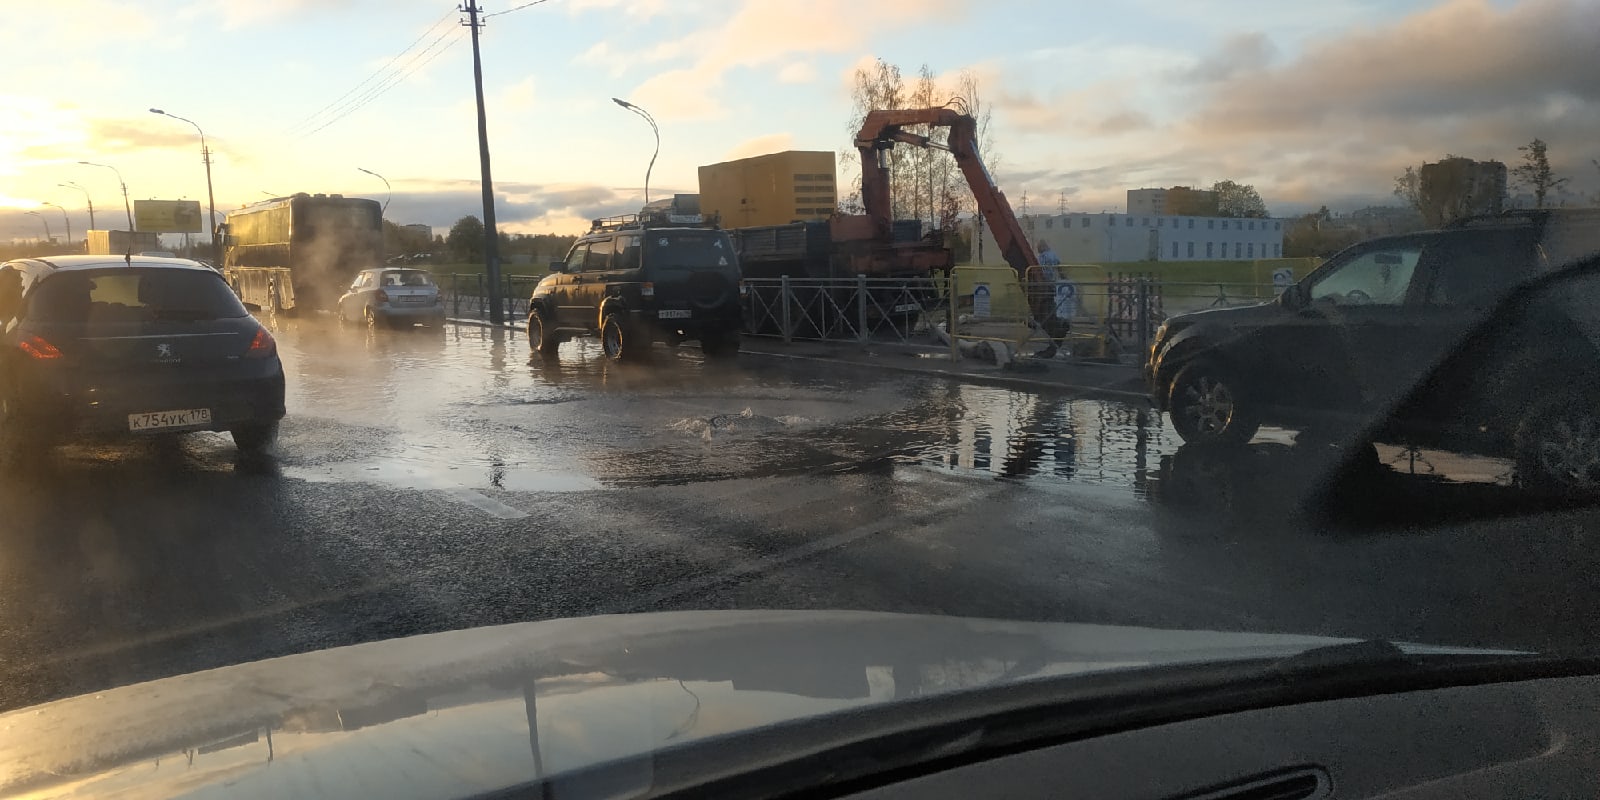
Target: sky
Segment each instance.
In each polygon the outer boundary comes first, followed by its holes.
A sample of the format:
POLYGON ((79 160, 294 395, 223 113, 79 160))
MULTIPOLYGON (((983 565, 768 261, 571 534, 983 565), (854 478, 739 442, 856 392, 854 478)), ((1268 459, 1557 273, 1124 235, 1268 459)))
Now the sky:
MULTIPOLYGON (((1392 203, 1392 178, 1406 166, 1451 154, 1516 163, 1518 145, 1543 137, 1574 202, 1600 189, 1600 0, 1232 0, 1039 0, 551 0, 520 8, 524 0, 479 0, 488 15, 480 43, 498 222, 508 232, 577 232, 596 216, 637 210, 654 139, 646 121, 611 102, 618 96, 649 110, 660 126, 660 153, 650 178, 651 195, 696 191, 698 165, 783 149, 836 150, 850 146, 851 74, 880 57, 911 75, 925 63, 947 87, 964 71, 976 77, 991 113, 996 179, 1017 208, 1098 212, 1122 207, 1127 188, 1237 181, 1256 185, 1274 215, 1392 203)), ((158 107, 200 124, 214 153, 213 178, 218 215, 271 196, 304 191, 391 198, 376 171, 393 186, 388 218, 445 229, 462 215, 482 213, 470 42, 454 5, 430 0, 59 0, 47 8, 7 1, 0 11, 0 47, 10 67, 0 100, 0 240, 41 235, 40 210, 60 237, 63 207, 77 237, 88 224, 83 187, 95 204, 98 227, 124 227, 116 174, 79 161, 108 164, 120 171, 132 198, 206 200, 205 174, 194 126, 147 110, 158 107)))

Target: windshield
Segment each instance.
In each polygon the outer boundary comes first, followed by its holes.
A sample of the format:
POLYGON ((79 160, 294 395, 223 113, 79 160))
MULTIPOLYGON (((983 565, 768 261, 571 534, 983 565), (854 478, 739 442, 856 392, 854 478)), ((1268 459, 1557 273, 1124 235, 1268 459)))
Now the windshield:
POLYGON ((27 318, 50 323, 84 323, 94 325, 179 319, 216 319, 246 317, 247 312, 238 299, 214 273, 175 269, 144 269, 134 267, 101 270, 61 272, 42 281, 28 299, 27 318))
MULTIPOLYGON (((240 770, 288 770, 289 751, 244 765, 268 744, 393 734, 394 776, 432 757, 468 776, 477 738, 432 751, 395 720, 476 719, 485 738, 518 730, 517 758, 572 767, 550 726, 611 742, 644 725, 654 748, 802 710, 888 705, 1034 680, 1152 681, 1143 696, 1163 695, 1163 670, 1359 642, 1582 659, 1600 655, 1600 0, 1379 0, 1073 3, 1053 1, 417 0, 383 2, 83 0, 40 6, 0 3, 0 37, 10 68, 0 105, 0 766, 18 741, 78 754, 97 745, 37 735, 36 705, 118 690, 149 704, 83 724, 173 732, 161 771, 203 751, 240 770), (651 718, 580 718, 579 690, 647 685, 651 718), (208 671, 243 665, 293 677, 211 691, 208 671), (564 714, 544 728, 504 709, 475 706, 506 693, 564 714), (857 638, 825 633, 859 613, 898 620, 857 638), (194 674, 207 714, 158 680, 194 674), (436 658, 419 674, 395 668, 414 646, 436 658), (497 650, 497 625, 544 627, 497 650), (711 696, 766 709, 715 718, 711 696), (960 630, 958 653, 910 630, 960 630), (701 634, 725 624, 742 640, 716 649, 701 634), (423 683, 450 696, 415 712, 423 683), (253 710, 212 725, 230 702, 253 710)), ((156 745, 122 742, 101 751, 158 757, 156 745)))

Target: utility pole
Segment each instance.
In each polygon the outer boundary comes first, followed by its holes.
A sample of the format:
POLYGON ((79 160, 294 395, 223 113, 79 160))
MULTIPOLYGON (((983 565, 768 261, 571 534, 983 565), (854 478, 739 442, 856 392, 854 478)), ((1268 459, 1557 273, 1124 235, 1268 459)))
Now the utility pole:
POLYGON ((484 223, 484 250, 490 318, 491 324, 498 326, 504 322, 503 305, 501 294, 498 237, 494 209, 494 198, 484 96, 479 37, 482 24, 479 18, 481 11, 477 0, 467 0, 460 10, 468 15, 467 25, 471 30, 474 81, 475 85, 484 223))
POLYGON ((84 194, 87 206, 90 224, 90 229, 97 229, 95 222, 95 214, 91 196, 85 188, 71 181, 57 185, 63 188, 73 188, 84 194))

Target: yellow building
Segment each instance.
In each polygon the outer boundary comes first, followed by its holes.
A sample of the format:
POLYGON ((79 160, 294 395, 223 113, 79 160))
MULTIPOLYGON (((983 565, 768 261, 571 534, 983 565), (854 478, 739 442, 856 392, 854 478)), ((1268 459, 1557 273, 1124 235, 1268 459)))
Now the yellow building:
POLYGON ((786 224, 795 221, 827 219, 837 208, 835 153, 826 151, 787 151, 699 167, 700 206, 702 213, 719 215, 721 226, 731 228, 786 224))

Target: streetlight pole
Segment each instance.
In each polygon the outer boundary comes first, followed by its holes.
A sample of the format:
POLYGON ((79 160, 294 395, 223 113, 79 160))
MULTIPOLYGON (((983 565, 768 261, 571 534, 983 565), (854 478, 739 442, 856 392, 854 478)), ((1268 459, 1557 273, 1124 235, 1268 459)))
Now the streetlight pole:
POLYGON ((35 211, 29 211, 25 213, 39 218, 43 224, 45 230, 47 243, 53 243, 53 237, 50 230, 47 218, 39 212, 35 211))
POLYGON ((83 193, 85 197, 88 211, 91 230, 97 229, 95 222, 94 209, 91 196, 87 189, 71 181, 57 185, 62 188, 73 188, 83 193))
POLYGON ((386 178, 380 174, 364 168, 357 167, 358 171, 362 172, 377 178, 385 184, 387 195, 384 203, 380 212, 380 216, 386 215, 386 208, 392 198, 392 188, 386 178))
POLYGON ((70 225, 70 219, 65 208, 57 204, 47 201, 41 203, 46 206, 56 207, 63 215, 67 243, 70 247, 73 242, 70 225))
POLYGON ((217 236, 217 226, 211 172, 212 161, 203 131, 198 124, 188 119, 169 113, 157 108, 149 108, 150 113, 165 116, 191 124, 199 134, 202 147, 202 153, 207 185, 210 232, 212 247, 213 263, 222 264, 221 243, 217 236))
POLYGON ((660 143, 659 130, 656 123, 649 113, 640 107, 627 101, 617 98, 612 98, 616 104, 641 116, 650 126, 655 138, 655 149, 646 172, 644 188, 644 198, 647 206, 649 202, 649 182, 654 163, 659 153, 660 143))
POLYGON ((85 161, 79 161, 79 165, 85 165, 104 168, 112 170, 117 176, 124 201, 128 230, 130 234, 134 232, 134 225, 131 210, 131 206, 129 202, 127 186, 120 173, 116 168, 110 165, 85 161))

